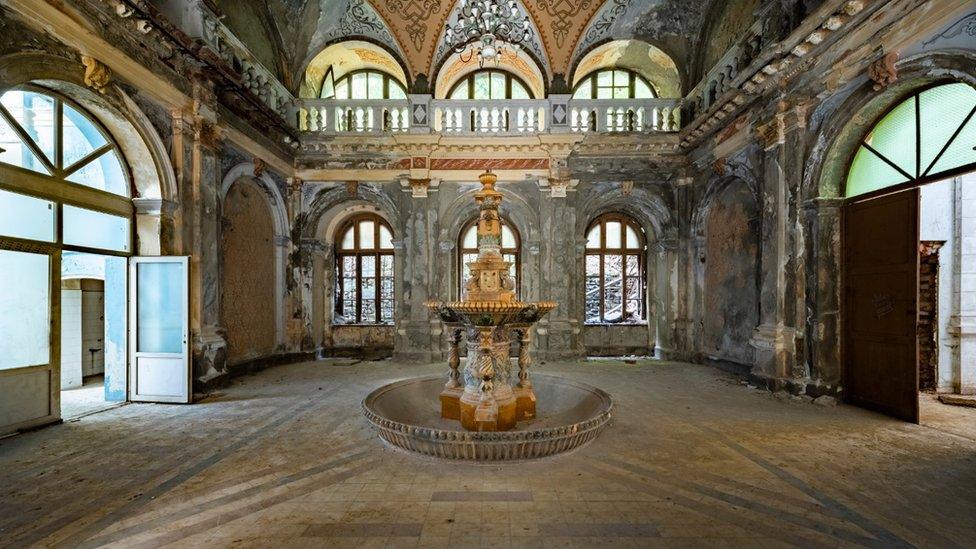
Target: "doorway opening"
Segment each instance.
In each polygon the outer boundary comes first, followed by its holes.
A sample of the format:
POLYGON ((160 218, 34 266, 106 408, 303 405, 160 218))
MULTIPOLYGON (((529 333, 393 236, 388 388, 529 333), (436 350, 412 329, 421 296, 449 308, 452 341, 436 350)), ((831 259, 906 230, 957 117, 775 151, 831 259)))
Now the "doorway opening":
POLYGON ((126 259, 112 256, 66 251, 62 252, 60 293, 61 301, 60 320, 61 324, 60 337, 61 387, 60 399, 62 419, 72 419, 110 408, 124 403, 126 394, 126 362, 125 349, 126 327, 126 259))

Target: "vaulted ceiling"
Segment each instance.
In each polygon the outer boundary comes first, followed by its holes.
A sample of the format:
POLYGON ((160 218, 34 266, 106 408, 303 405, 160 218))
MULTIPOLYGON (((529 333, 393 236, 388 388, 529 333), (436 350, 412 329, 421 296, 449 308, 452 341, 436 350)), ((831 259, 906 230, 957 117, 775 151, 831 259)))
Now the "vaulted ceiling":
MULTIPOLYGON (((292 89, 297 89, 305 65, 327 45, 346 38, 365 39, 381 45, 402 61, 412 82, 422 75, 428 78, 444 62, 443 29, 456 7, 456 0, 214 0, 225 16, 225 22, 255 53, 262 62, 278 73, 282 81, 292 89)), ((719 8, 721 18, 732 19, 719 27, 726 33, 742 32, 749 25, 759 0, 519 0, 521 9, 530 15, 538 35, 534 55, 548 78, 560 75, 568 81, 574 66, 589 49, 612 39, 636 38, 654 44, 674 59, 686 84, 690 82, 689 71, 699 57, 699 44, 710 6, 719 8)))

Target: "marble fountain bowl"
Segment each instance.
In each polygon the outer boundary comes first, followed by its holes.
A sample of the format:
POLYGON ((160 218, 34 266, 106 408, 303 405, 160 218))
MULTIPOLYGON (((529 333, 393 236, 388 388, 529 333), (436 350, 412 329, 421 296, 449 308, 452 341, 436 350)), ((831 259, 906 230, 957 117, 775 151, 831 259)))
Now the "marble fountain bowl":
POLYGON ((540 458, 565 452, 579 447, 596 438, 610 423, 613 412, 613 401, 608 393, 595 387, 561 377, 534 373, 532 381, 538 404, 536 419, 519 422, 515 430, 507 431, 479 432, 462 430, 457 420, 441 419, 438 396, 445 386, 443 375, 414 378, 393 382, 371 392, 362 402, 363 413, 383 439, 392 445, 414 452, 440 458, 476 461, 502 461, 540 458))

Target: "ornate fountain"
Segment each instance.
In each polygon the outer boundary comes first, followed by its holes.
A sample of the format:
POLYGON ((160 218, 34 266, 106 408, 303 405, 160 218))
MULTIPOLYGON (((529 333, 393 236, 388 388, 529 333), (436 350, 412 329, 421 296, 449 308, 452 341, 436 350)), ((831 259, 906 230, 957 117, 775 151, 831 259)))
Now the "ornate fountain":
POLYGON ((471 273, 461 300, 452 302, 429 301, 426 306, 443 322, 448 338, 448 379, 428 376, 392 382, 373 391, 363 400, 363 412, 386 442, 408 450, 444 458, 479 460, 506 460, 542 457, 571 450, 595 438, 610 422, 613 406, 611 396, 596 387, 554 376, 537 376, 535 386, 529 377, 531 332, 534 324, 556 307, 555 301, 521 302, 516 299, 509 263, 501 254, 501 227, 499 215, 502 194, 495 189, 497 177, 489 171, 479 177, 482 187, 474 196, 480 210, 477 230, 478 258, 467 264, 471 273), (467 359, 461 371, 460 341, 466 340, 467 359), (516 376, 510 356, 513 345, 518 345, 516 376))
POLYGON ((480 212, 477 229, 478 259, 468 264, 471 276, 465 283, 466 292, 460 302, 429 302, 427 307, 440 318, 450 334, 449 363, 450 371, 446 387, 440 394, 441 416, 446 419, 459 420, 464 428, 471 431, 505 431, 513 429, 517 422, 536 418, 536 397, 527 373, 531 361, 529 350, 531 326, 557 306, 554 301, 520 302, 515 299, 514 282, 510 275, 511 262, 505 261, 501 254, 501 228, 499 212, 502 196, 495 188, 497 177, 489 171, 479 177, 482 187, 474 196, 480 212), (513 388, 510 355, 512 333, 518 337, 518 380, 513 388), (467 359, 461 384, 459 346, 462 335, 466 335, 467 359))

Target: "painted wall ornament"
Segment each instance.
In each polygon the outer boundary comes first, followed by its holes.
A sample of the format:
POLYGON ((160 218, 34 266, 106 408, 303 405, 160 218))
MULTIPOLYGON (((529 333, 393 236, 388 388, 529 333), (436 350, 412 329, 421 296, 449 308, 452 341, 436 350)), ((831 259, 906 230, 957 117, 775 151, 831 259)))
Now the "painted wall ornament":
POLYGON ((80 58, 85 68, 84 79, 84 84, 101 94, 105 94, 112 77, 110 69, 105 65, 93 57, 84 55, 80 58))

